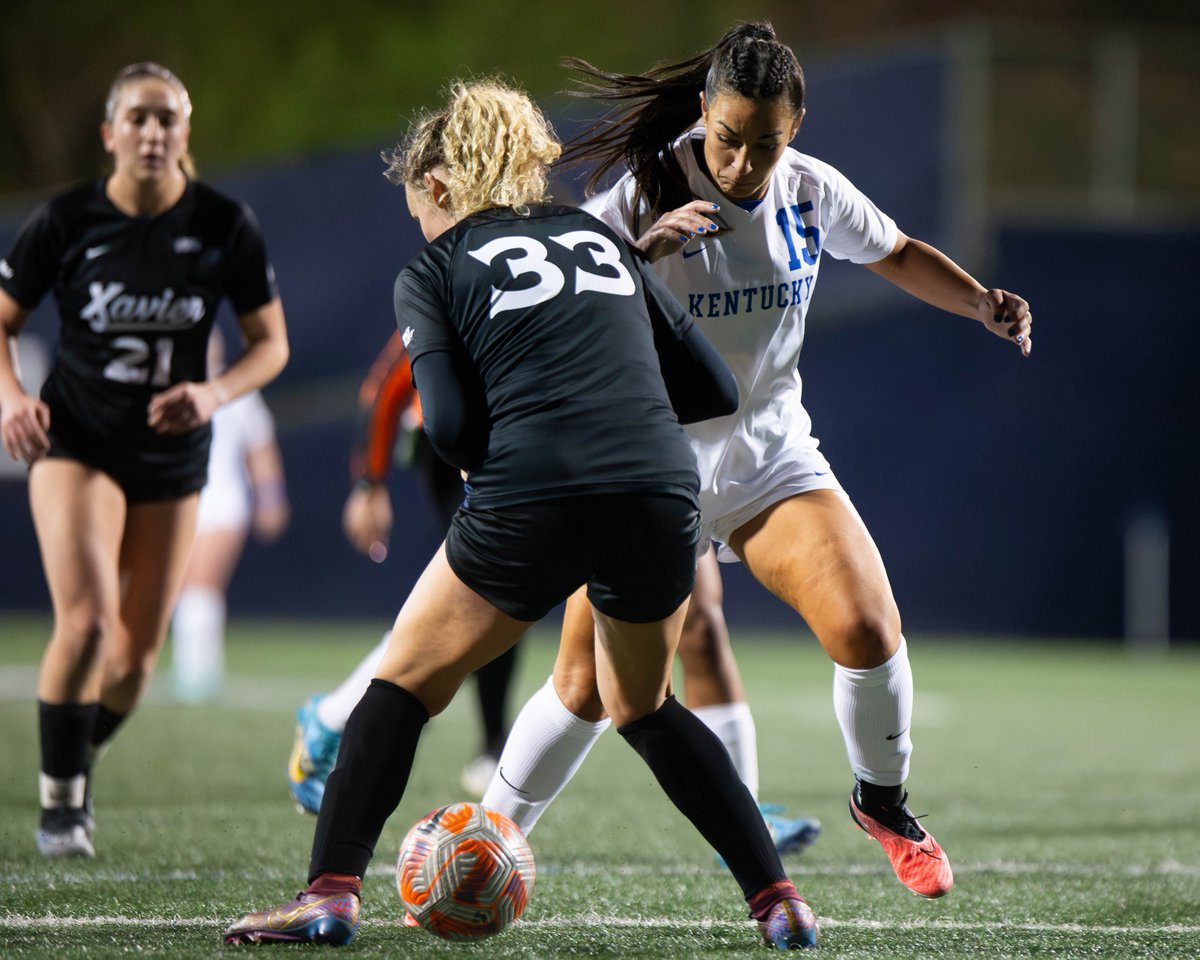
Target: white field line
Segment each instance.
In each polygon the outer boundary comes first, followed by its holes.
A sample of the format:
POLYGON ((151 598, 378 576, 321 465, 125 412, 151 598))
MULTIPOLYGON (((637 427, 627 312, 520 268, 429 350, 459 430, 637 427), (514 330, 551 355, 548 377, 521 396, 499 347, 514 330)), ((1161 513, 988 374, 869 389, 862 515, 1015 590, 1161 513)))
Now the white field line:
MULTIPOLYGON (((1153 935, 1186 936, 1200 934, 1200 926, 1177 924, 1156 926, 1114 925, 1092 925, 1073 923, 1014 923, 1007 921, 970 921, 936 920, 886 921, 859 918, 839 919, 820 917, 821 927, 889 931, 1014 932, 1080 934, 1111 936, 1144 936, 1153 935)), ((752 928, 752 922, 745 920, 717 920, 709 918, 684 918, 608 916, 590 912, 582 915, 550 917, 520 921, 520 927, 531 929, 679 929, 683 930, 752 928)), ((202 917, 132 917, 119 915, 83 917, 66 917, 49 914, 44 916, 12 915, 0 916, 0 929, 46 929, 76 927, 191 928, 220 927, 232 918, 202 917)), ((377 928, 396 928, 397 920, 369 919, 362 921, 362 926, 377 928)))
MULTIPOLYGON (((1200 878, 1200 866, 1166 860, 1155 864, 1120 864, 1023 863, 1006 861, 986 861, 954 864, 955 875, 1042 876, 1127 879, 1151 877, 1200 878)), ((125 871, 96 870, 85 872, 56 872, 53 878, 56 885, 91 885, 97 883, 160 883, 210 881, 248 881, 277 880, 284 884, 302 880, 302 870, 293 871, 267 870, 237 872, 180 870, 144 873, 125 871)), ((708 873, 725 875, 725 871, 718 868, 683 864, 651 864, 615 865, 592 862, 571 861, 564 863, 550 862, 538 865, 538 876, 570 876, 589 877, 696 876, 708 873)), ((788 874, 793 877, 836 878, 892 875, 887 864, 802 865, 787 864, 788 874)), ((45 873, 0 873, 0 885, 45 884, 45 873)), ((369 877, 391 877, 395 866, 381 862, 368 868, 369 877)))

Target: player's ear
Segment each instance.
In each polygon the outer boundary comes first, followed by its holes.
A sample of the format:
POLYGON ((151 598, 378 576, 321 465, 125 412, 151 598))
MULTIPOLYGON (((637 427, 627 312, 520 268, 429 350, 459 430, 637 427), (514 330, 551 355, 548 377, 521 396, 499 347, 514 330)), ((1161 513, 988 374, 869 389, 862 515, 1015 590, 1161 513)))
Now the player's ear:
POLYGON ((439 179, 431 172, 426 172, 423 176, 423 182, 430 195, 433 202, 438 208, 445 208, 448 201, 448 189, 445 183, 439 179))
POLYGON ((105 151, 110 154, 114 152, 114 141, 112 124, 107 121, 101 121, 100 128, 101 140, 105 151))
POLYGON ((704 90, 701 90, 699 94, 699 99, 702 119, 706 119, 707 113, 707 103, 704 90))
POLYGON ((806 111, 804 107, 801 107, 797 114, 794 117, 789 138, 788 137, 789 142, 797 135, 805 115, 806 111))

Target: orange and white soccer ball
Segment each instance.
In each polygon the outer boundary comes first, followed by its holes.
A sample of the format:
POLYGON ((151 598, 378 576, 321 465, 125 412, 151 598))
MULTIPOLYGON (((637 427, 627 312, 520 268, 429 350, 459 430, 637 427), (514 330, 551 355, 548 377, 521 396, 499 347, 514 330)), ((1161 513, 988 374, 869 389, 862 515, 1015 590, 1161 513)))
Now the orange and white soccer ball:
POLYGON ((493 936, 514 922, 526 908, 534 884, 535 869, 532 851, 524 835, 509 817, 474 803, 462 802, 434 809, 411 828, 401 844, 396 874, 400 898, 409 915, 423 928, 446 940, 469 941, 493 936))

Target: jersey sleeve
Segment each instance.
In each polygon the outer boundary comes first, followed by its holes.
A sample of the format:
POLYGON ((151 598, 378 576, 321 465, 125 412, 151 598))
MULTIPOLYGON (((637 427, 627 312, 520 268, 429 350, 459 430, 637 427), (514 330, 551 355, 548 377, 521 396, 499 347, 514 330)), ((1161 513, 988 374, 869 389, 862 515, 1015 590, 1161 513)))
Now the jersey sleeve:
POLYGON ((264 239, 257 220, 251 210, 243 204, 241 208, 241 215, 235 228, 228 255, 225 282, 225 293, 237 314, 243 314, 263 306, 278 296, 274 271, 268 258, 264 239))
POLYGON ((834 257, 860 264, 877 262, 891 253, 898 236, 898 229, 894 221, 884 213, 847 178, 833 167, 825 165, 825 184, 829 215, 826 237, 823 242, 824 250, 834 257))
POLYGON ((59 218, 55 216, 51 204, 47 203, 38 208, 23 224, 10 251, 0 262, 0 287, 25 309, 33 310, 56 281, 63 252, 65 231, 59 218))
POLYGON ((588 199, 581 205, 582 209, 603 222, 629 243, 634 243, 638 238, 632 235, 630 226, 635 183, 633 177, 627 173, 609 189, 588 199))
POLYGON ((402 413, 412 400, 414 391, 410 360, 397 332, 388 342, 368 377, 368 381, 375 378, 380 361, 387 359, 391 361, 386 371, 379 375, 373 389, 368 390, 366 381, 359 395, 365 409, 362 436, 356 469, 357 477, 376 483, 384 482, 391 466, 402 413))
POLYGON ((401 271, 394 286, 394 306, 397 325, 404 345, 412 361, 428 352, 462 350, 461 340, 451 323, 442 280, 444 273, 433 267, 427 257, 420 256, 401 271))

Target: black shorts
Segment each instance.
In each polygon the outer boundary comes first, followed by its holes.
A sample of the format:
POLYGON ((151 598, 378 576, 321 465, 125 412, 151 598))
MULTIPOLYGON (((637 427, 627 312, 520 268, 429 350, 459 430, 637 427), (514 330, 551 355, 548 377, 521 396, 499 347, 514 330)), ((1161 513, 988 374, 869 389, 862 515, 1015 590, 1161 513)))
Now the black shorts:
POLYGON ((200 428, 205 432, 202 444, 189 434, 178 440, 172 436, 163 446, 167 449, 149 450, 116 440, 95 436, 61 407, 52 408, 49 457, 74 460, 99 470, 111 477, 123 491, 128 503, 150 502, 177 499, 199 491, 206 483, 208 464, 208 428, 200 428))
POLYGON ((538 621, 584 583, 593 606, 608 617, 629 622, 648 623, 667 618, 689 595, 693 587, 700 516, 697 504, 681 496, 656 493, 622 493, 579 496, 492 509, 462 506, 452 520, 446 540, 446 557, 453 571, 469 587, 513 619, 538 621))

